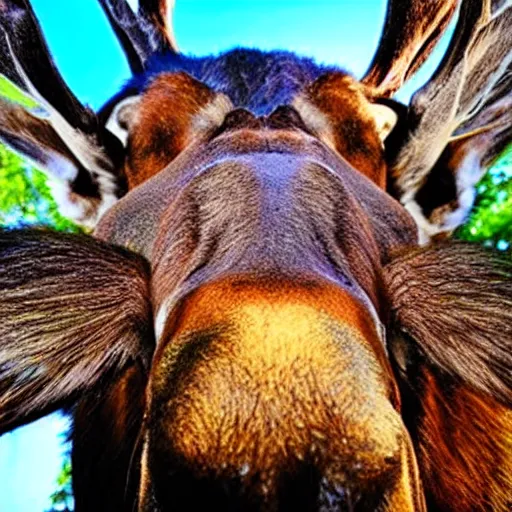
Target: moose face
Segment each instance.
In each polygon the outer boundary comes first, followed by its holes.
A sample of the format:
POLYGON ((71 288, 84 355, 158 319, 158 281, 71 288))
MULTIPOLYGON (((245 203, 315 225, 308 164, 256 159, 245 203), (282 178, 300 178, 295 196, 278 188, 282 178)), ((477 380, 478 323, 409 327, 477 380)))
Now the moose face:
POLYGON ((362 153, 371 152, 359 170, 307 126, 298 112, 314 108, 303 95, 294 100, 298 107, 280 106, 269 115, 257 117, 246 110, 232 107, 228 98, 208 93, 204 85, 181 73, 159 76, 137 102, 129 99, 131 121, 126 168, 129 183, 138 184, 101 219, 95 235, 146 255, 152 262, 153 305, 155 309, 157 345, 147 387, 146 422, 143 428, 143 475, 138 500, 150 511, 154 501, 161 507, 229 507, 232 502, 242 509, 298 508, 301 501, 342 510, 360 501, 376 507, 386 498, 391 506, 401 501, 412 511, 423 506, 412 445, 400 415, 400 398, 386 353, 384 330, 378 314, 377 269, 393 248, 415 243, 417 230, 405 210, 375 184, 384 181, 384 150, 370 105, 351 78, 338 73, 313 85, 312 91, 336 79, 356 96, 338 115, 353 119, 358 137, 342 148, 355 163, 362 153), (383 210, 401 226, 400 232, 380 232, 383 210), (187 119, 184 105, 195 104, 200 97, 206 102, 187 119), (183 140, 176 132, 181 126, 190 142, 181 151, 172 144, 183 140), (148 202, 158 205, 159 224, 154 222, 155 210, 137 207, 148 202), (168 105, 159 116, 162 96, 183 106, 168 105), (220 126, 213 124, 213 115, 223 120, 220 126), (166 151, 155 152, 154 141, 166 151), (231 109, 219 115, 219 108, 231 109))
POLYGON ((141 1, 138 15, 123 1, 99 0, 129 59, 135 77, 97 115, 80 105, 56 72, 28 1, 0 1, 0 71, 40 103, 35 112, 0 99, 0 138, 47 170, 62 210, 93 231, 92 237, 25 230, 0 234, 0 428, 2 432, 63 406, 74 412, 73 481, 77 510, 293 510, 367 510, 392 511, 506 509, 512 501, 511 379, 512 359, 512 287, 510 263, 492 252, 468 244, 444 240, 464 217, 477 173, 510 140, 510 77, 512 8, 505 2, 462 1, 452 46, 431 81, 415 95, 409 108, 388 99, 427 57, 457 8, 457 1, 390 3, 382 40, 370 69, 362 80, 288 53, 233 50, 217 57, 189 58, 177 53, 165 1, 141 1), (428 193, 443 186, 439 196, 428 193))

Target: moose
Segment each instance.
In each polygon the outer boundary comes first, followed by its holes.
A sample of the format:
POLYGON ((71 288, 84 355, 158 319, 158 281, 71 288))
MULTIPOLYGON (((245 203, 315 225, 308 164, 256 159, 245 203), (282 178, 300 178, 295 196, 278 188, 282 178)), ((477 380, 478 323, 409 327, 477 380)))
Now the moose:
POLYGON ((133 77, 97 114, 80 103, 59 75, 28 0, 0 0, 0 72, 38 104, 34 108, 0 99, 0 139, 46 172, 61 212, 91 231, 89 236, 36 229, 4 230, 0 235, 0 434, 61 408, 73 414, 73 484, 77 512, 137 510, 143 512, 214 510, 239 511, 508 511, 512 505, 512 261, 504 254, 450 237, 472 207, 476 183, 487 165, 512 140, 512 3, 508 0, 390 0, 379 46, 366 74, 359 81, 344 71, 288 52, 235 49, 211 58, 180 55, 173 32, 171 6, 164 0, 141 0, 136 11, 123 0, 98 0, 127 57, 133 77), (427 59, 452 19, 456 25, 447 52, 430 80, 405 105, 391 98, 427 59))

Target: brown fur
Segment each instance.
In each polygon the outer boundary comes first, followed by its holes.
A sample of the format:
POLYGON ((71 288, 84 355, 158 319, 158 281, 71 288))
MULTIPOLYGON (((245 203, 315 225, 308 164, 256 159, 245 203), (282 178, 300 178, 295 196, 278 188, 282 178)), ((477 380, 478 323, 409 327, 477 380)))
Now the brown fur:
MULTIPOLYGON (((391 94, 427 57, 455 9, 456 2, 391 2, 382 45, 363 86, 345 74, 288 53, 237 49, 217 57, 196 58, 176 55, 164 0, 142 0, 136 15, 124 0, 100 0, 137 75, 99 117, 80 105, 57 74, 28 1, 2 0, 0 10, 0 72, 41 101, 50 116, 47 123, 9 106, 0 117, 0 135, 22 152, 46 162, 53 152, 65 156, 101 185, 100 194, 115 200, 123 168, 103 122, 121 98, 141 95, 129 125, 129 144, 123 156, 131 192, 114 206, 110 201, 94 235, 108 243, 84 237, 27 231, 0 234, 0 433, 61 407, 75 407, 74 470, 77 512, 108 510, 204 510, 285 511, 378 510, 382 512, 425 512, 424 485, 430 508, 466 512, 475 509, 503 512, 510 505, 512 373, 512 275, 510 263, 482 249, 458 242, 417 249, 416 229, 406 209, 385 191, 387 174, 393 172, 410 186, 399 191, 413 193, 452 138, 451 113, 462 123, 474 101, 488 108, 502 92, 507 79, 486 89, 478 79, 494 79, 481 65, 499 68, 510 37, 511 10, 505 12, 467 53, 466 44, 488 19, 491 2, 465 2, 448 63, 402 113, 400 129, 395 132, 396 154, 385 157, 370 101, 397 107, 382 98, 391 94), (474 66, 467 77, 451 72, 462 53, 474 66), (445 92, 462 91, 461 116, 445 92), (493 37, 506 43, 488 46, 501 51, 483 52, 493 37), (414 158, 416 148, 426 148, 427 160, 414 158), (480 98, 480 86, 493 94, 480 98), (431 133, 440 134, 433 150, 431 133)), ((498 138, 482 139, 482 155, 510 135, 500 128, 498 138)), ((87 195, 89 189, 61 176, 73 193, 87 195)))
POLYGON ((427 497, 434 510, 463 512, 476 511, 506 512, 512 504, 512 381, 512 317, 512 265, 510 260, 478 246, 461 242, 450 242, 412 251, 392 261, 385 269, 385 279, 395 335, 390 338, 390 346, 413 397, 407 400, 406 421, 413 435, 427 497))
POLYGON ((112 247, 88 237, 58 233, 25 230, 0 233, 0 308, 2 312, 0 335, 2 346, 0 353, 0 432, 5 432, 40 415, 73 403, 82 392, 95 387, 108 373, 114 375, 132 359, 143 360, 147 366, 152 345, 151 309, 148 299, 148 268, 141 258, 122 249, 112 247))
POLYGON ((384 268, 384 278, 393 318, 399 331, 404 332, 416 342, 419 349, 433 365, 474 389, 494 397, 503 404, 512 407, 512 299, 512 263, 507 259, 477 245, 464 242, 450 242, 412 251, 396 259, 384 268))
POLYGON ((184 73, 173 74, 163 73, 152 82, 143 96, 137 110, 137 118, 130 134, 129 144, 131 156, 126 165, 126 172, 129 188, 133 188, 159 172, 177 156, 191 141, 193 137, 194 120, 207 105, 214 100, 215 95, 210 89, 188 75, 184 73))
MULTIPOLYGON (((328 121, 330 133, 325 142, 333 144, 335 149, 356 169, 365 175, 380 187, 385 189, 386 183, 386 172, 383 147, 375 127, 375 122, 368 109, 368 101, 364 94, 364 90, 358 82, 349 75, 342 73, 331 73, 321 77, 308 87, 303 94, 303 98, 312 103, 328 121), (333 141, 328 140, 330 134, 333 141)), ((320 139, 325 134, 319 133, 320 139)))
POLYGON ((447 386, 433 373, 425 368, 422 378, 421 411, 416 425, 418 457, 426 493, 433 510, 465 512, 508 512, 512 504, 512 410, 504 407, 491 398, 472 391, 463 385, 447 386))
POLYGON ((324 283, 231 277, 227 280, 204 286, 184 300, 177 316, 171 320, 155 357, 150 387, 148 458, 150 480, 156 483, 158 499, 169 507, 179 505, 183 490, 175 488, 175 478, 163 485, 166 465, 170 473, 189 470, 198 478, 240 479, 242 487, 252 496, 251 500, 261 499, 265 510, 285 510, 291 487, 284 495, 279 493, 279 483, 284 474, 294 474, 307 464, 324 476, 325 486, 349 488, 355 500, 371 508, 372 496, 378 504, 383 493, 391 503, 402 503, 400 510, 420 510, 422 503, 414 454, 397 410, 398 400, 381 343, 364 308, 347 293, 324 283), (169 497, 161 497, 164 487, 169 497))
POLYGON ((105 383, 97 393, 84 395, 78 403, 74 415, 72 464, 74 469, 73 489, 77 512, 85 510, 105 510, 114 511, 129 510, 137 495, 141 444, 140 433, 145 405, 145 387, 147 383, 147 370, 138 363, 129 365, 120 378, 110 384, 105 383), (96 489, 92 494, 89 489, 96 489))

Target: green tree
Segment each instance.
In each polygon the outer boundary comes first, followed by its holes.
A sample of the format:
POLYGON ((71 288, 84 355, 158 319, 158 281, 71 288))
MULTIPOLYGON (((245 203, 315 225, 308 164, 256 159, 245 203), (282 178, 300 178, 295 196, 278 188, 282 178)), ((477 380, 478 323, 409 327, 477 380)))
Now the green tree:
POLYGON ((53 508, 46 512, 71 512, 73 508, 72 475, 71 474, 71 462, 69 454, 68 455, 64 462, 56 481, 57 489, 50 497, 52 507, 53 508))
MULTIPOLYGON (((54 201, 45 175, 40 171, 30 166, 21 158, 9 150, 4 146, 0 145, 0 226, 7 227, 18 227, 36 225, 46 225, 58 230, 73 231, 80 230, 77 226, 59 214, 57 206, 54 201)), ((13 102, 28 108, 33 108, 38 104, 5 78, 0 75, 0 95, 13 102)))
POLYGON ((505 250, 509 248, 512 241, 512 145, 511 143, 494 163, 479 184, 477 190, 478 194, 473 212, 467 223, 459 229, 457 235, 462 238, 472 241, 479 242, 505 250))
POLYGON ((80 229, 67 219, 61 216, 58 211, 57 206, 53 200, 50 189, 47 184, 47 178, 42 172, 29 166, 19 157, 3 146, 0 146, 0 225, 6 227, 38 226, 43 225, 59 230, 76 231, 80 229))

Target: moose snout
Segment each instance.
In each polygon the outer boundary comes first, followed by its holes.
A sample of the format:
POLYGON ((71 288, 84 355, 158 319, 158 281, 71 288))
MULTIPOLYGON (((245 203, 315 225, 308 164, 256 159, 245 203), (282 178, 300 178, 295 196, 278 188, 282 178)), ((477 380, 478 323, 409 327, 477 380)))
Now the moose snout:
POLYGON ((144 450, 140 501, 142 510, 252 510, 265 511, 422 510, 415 503, 415 478, 410 469, 415 466, 409 440, 393 401, 393 387, 376 352, 379 341, 366 339, 372 333, 371 322, 363 308, 348 293, 311 283, 305 288, 289 283, 271 289, 253 283, 224 282, 206 286, 187 299, 180 309, 179 319, 172 319, 172 337, 158 355, 157 371, 152 377, 150 407, 144 450), (393 502, 400 503, 400 508, 388 508, 393 502))

